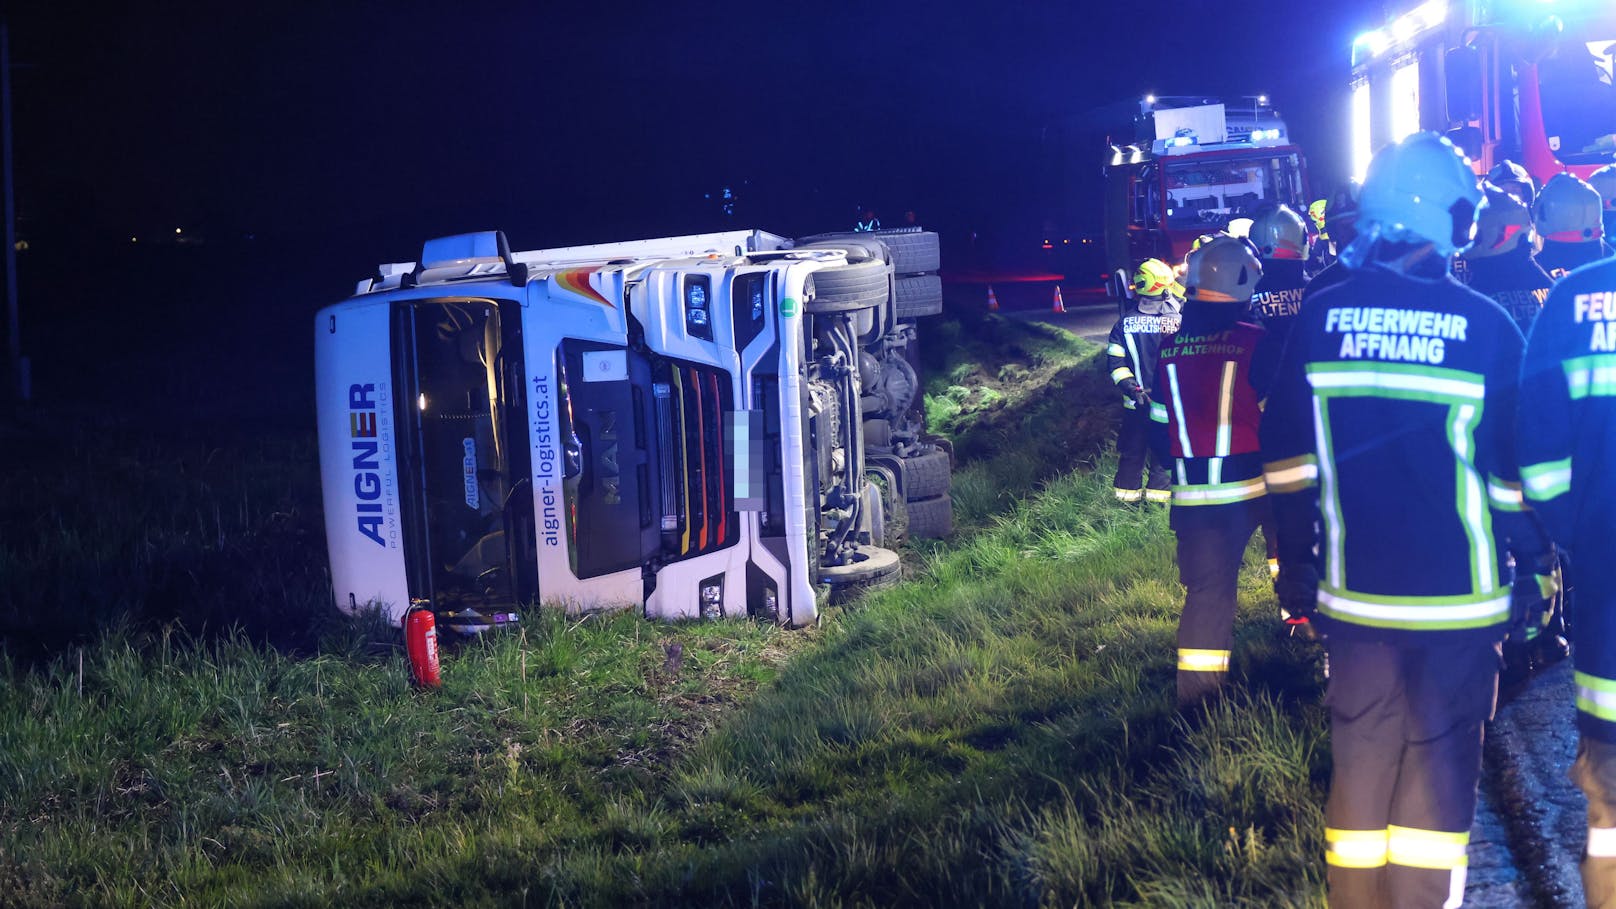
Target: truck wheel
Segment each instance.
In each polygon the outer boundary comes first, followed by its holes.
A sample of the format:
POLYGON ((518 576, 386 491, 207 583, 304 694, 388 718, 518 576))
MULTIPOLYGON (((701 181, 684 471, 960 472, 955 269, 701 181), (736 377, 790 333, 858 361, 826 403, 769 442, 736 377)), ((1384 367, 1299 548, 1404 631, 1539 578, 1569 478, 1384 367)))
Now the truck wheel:
POLYGON ((894 297, 898 320, 910 319, 941 314, 943 307, 942 282, 937 274, 898 277, 895 282, 894 297))
POLYGON ((890 250, 896 273, 902 275, 939 271, 940 261, 938 236, 935 232, 921 230, 889 229, 871 232, 834 232, 799 238, 797 246, 810 244, 821 247, 835 247, 838 241, 867 243, 871 239, 881 240, 890 250))
POLYGON ((909 535, 913 538, 939 538, 948 536, 953 531, 952 504, 950 496, 943 495, 929 499, 907 501, 909 535))
POLYGON ((948 453, 938 448, 924 454, 903 459, 904 489, 905 499, 911 502, 935 497, 946 494, 950 487, 951 465, 948 453))
POLYGON ((809 293, 803 310, 810 315, 839 314, 878 307, 889 300, 891 267, 882 261, 862 260, 818 270, 808 277, 809 293))
POLYGON ((844 602, 862 591, 893 585, 899 580, 900 560, 898 554, 892 550, 874 546, 860 546, 855 562, 837 566, 820 566, 820 582, 830 585, 832 601, 844 602))

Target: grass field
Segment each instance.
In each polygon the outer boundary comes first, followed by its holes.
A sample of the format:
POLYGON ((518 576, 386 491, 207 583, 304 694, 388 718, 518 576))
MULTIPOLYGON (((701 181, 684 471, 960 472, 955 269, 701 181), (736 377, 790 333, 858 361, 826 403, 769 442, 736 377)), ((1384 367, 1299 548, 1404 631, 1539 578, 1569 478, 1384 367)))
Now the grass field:
POLYGON ((1223 702, 1184 718, 1171 709, 1173 635, 1179 600, 1164 512, 1115 506, 1103 451, 1113 402, 1091 346, 1043 328, 986 320, 957 327, 929 404, 962 460, 954 488, 961 528, 954 538, 914 549, 912 578, 802 633, 749 624, 663 625, 628 616, 533 616, 522 631, 447 649, 442 691, 412 691, 392 631, 337 620, 327 604, 312 441, 301 436, 247 439, 194 433, 90 447, 84 463, 55 472, 44 462, 0 482, 0 577, 7 634, 0 672, 0 892, 6 905, 503 906, 663 904, 1241 906, 1322 906, 1320 811, 1327 760, 1314 654, 1278 637, 1264 573, 1254 560, 1245 574, 1233 689, 1223 702))

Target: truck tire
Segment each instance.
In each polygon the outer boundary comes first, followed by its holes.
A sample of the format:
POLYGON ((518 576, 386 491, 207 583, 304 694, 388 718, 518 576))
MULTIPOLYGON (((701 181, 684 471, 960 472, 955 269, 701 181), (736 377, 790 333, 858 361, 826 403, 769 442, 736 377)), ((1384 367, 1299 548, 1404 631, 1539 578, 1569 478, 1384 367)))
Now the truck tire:
POLYGON ((851 564, 836 566, 820 566, 820 581, 831 586, 831 597, 834 602, 844 602, 862 591, 893 585, 898 581, 901 564, 898 554, 892 550, 874 546, 860 546, 859 551, 860 560, 851 564))
POLYGON ((940 314, 943 309, 942 283, 938 274, 900 276, 895 280, 894 297, 897 318, 901 320, 917 318, 940 314))
POLYGON ((861 260, 818 270, 808 277, 809 291, 804 307, 806 313, 814 315, 846 313, 878 307, 887 302, 890 294, 891 267, 884 262, 872 260, 861 260))
POLYGON ((952 510, 952 503, 949 496, 943 495, 931 499, 915 500, 907 502, 908 518, 908 532, 911 538, 939 538, 948 536, 953 531, 952 510))
POLYGON ((929 499, 946 494, 950 488, 951 474, 951 462, 948 453, 938 448, 921 455, 903 459, 904 493, 906 501, 929 499))
POLYGON ((797 246, 810 244, 822 247, 835 247, 837 241, 867 241, 872 238, 882 241, 890 250, 896 273, 900 275, 936 272, 940 266, 938 236, 935 232, 910 229, 890 229, 870 232, 835 232, 815 235, 798 239, 797 246))

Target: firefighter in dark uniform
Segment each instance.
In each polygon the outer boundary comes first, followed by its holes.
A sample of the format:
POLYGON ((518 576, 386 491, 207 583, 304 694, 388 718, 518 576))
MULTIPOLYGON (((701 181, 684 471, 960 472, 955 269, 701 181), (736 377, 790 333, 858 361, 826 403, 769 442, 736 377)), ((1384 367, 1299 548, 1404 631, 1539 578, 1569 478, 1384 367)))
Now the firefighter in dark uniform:
POLYGON ((1607 568, 1616 552, 1610 519, 1616 508, 1616 453, 1610 442, 1616 435, 1616 260, 1608 259, 1569 273, 1550 293, 1531 334, 1523 363, 1517 441, 1526 500, 1556 542, 1568 551, 1572 564, 1599 566, 1600 570, 1579 572, 1576 614, 1571 629, 1580 743, 1571 775, 1587 797, 1588 837, 1581 869, 1588 906, 1616 909, 1616 646, 1616 577, 1607 568))
POLYGON ((1568 173, 1559 173, 1546 182, 1533 204, 1532 212, 1537 231, 1543 239, 1543 247, 1537 256, 1538 262, 1552 278, 1558 279, 1578 267, 1612 255, 1612 249, 1605 243, 1601 196, 1589 184, 1568 173))
MULTIPOLYGON (((1300 306, 1307 283, 1303 256, 1307 246, 1306 226, 1301 216, 1282 204, 1257 216, 1248 235, 1260 258, 1262 274, 1250 303, 1251 320, 1265 329, 1252 364, 1253 380, 1260 399, 1265 399, 1300 306)), ((1273 528, 1265 522, 1263 529, 1270 572, 1277 575, 1278 559, 1273 528)), ((1308 624, 1305 618, 1292 616, 1281 610, 1281 618, 1293 631, 1308 634, 1311 630, 1298 627, 1308 624)), ((1309 214, 1322 222, 1327 208, 1322 201, 1310 207, 1309 214)), ((1328 243, 1327 231, 1322 228, 1315 246, 1328 243)))
POLYGON ((1133 296, 1110 333, 1107 349, 1110 378, 1122 393, 1123 416, 1117 443, 1118 465, 1113 485, 1116 498, 1123 503, 1151 502, 1167 503, 1170 485, 1165 461, 1158 459, 1149 446, 1150 404, 1158 350, 1163 341, 1179 328, 1181 302, 1170 293, 1177 280, 1172 268, 1158 259, 1148 259, 1137 268, 1133 282, 1133 296), (1141 490, 1141 477, 1148 467, 1148 475, 1141 490))
POLYGON ((1266 501, 1258 434, 1261 410, 1250 367, 1264 329, 1243 320, 1262 268, 1246 241, 1220 236, 1189 253, 1185 277, 1186 299, 1182 326, 1162 347, 1156 371, 1158 398, 1151 403, 1151 418, 1157 425, 1152 437, 1154 450, 1175 464, 1170 523, 1176 534, 1179 573, 1186 592, 1177 638, 1177 702, 1182 709, 1192 706, 1222 686, 1229 668, 1239 572, 1248 541, 1265 516, 1266 501))
MULTIPOLYGON (((1336 252, 1330 236, 1327 217, 1328 199, 1318 199, 1309 204, 1307 211, 1309 220, 1313 226, 1310 232, 1310 242, 1306 244, 1305 271, 1310 276, 1321 272, 1336 260, 1336 252)), ((1250 236, 1255 239, 1255 224, 1250 236)))
POLYGON ((1356 225, 1360 187, 1357 181, 1349 181, 1338 188, 1328 201, 1326 211, 1327 230, 1337 254, 1325 269, 1310 276, 1303 295, 1304 302, 1315 294, 1345 279, 1349 270, 1339 259, 1339 251, 1346 249, 1357 237, 1356 225))
MULTIPOLYGON (((1377 153, 1361 191, 1358 239, 1342 255, 1353 266, 1346 279, 1307 301, 1284 358, 1261 425, 1265 474, 1279 533, 1281 568, 1275 587, 1282 604, 1293 613, 1312 612, 1327 643, 1333 774, 1326 814, 1326 853, 1331 907, 1458 906, 1462 898, 1484 727, 1494 708, 1499 666, 1498 647, 1512 619, 1512 580, 1502 540, 1510 540, 1518 566, 1542 565, 1523 503, 1512 434, 1523 337, 1495 303, 1457 283, 1448 272, 1453 254, 1468 244, 1481 195, 1475 176, 1451 142, 1423 131, 1377 153)), ((1525 571, 1520 582, 1537 591, 1537 577, 1525 571)))
POLYGON ((1477 232, 1475 242, 1461 255, 1469 264, 1472 275, 1470 287, 1494 300, 1512 317, 1523 334, 1528 332, 1553 283, 1551 277, 1535 260, 1536 236, 1529 209, 1515 196, 1488 182, 1484 184, 1484 200, 1477 214, 1477 232))
MULTIPOLYGON (((1478 211, 1475 242, 1461 255, 1470 265, 1472 280, 1468 286, 1494 300, 1510 315, 1524 336, 1528 334, 1554 282, 1535 260, 1537 240, 1528 207, 1515 195, 1502 190, 1489 182, 1483 184, 1484 199, 1478 211)), ((1534 664, 1540 667, 1564 658, 1567 654, 1562 616, 1558 611, 1540 621, 1532 621, 1513 631, 1504 645, 1504 668, 1507 681, 1521 681, 1534 664)), ((1543 549, 1553 545, 1539 526, 1539 539, 1543 549)))
POLYGON ((1265 330, 1264 340, 1253 367, 1259 395, 1265 398, 1301 303, 1302 295, 1307 285, 1304 269, 1307 242, 1305 225, 1301 217, 1287 206, 1282 204, 1259 216, 1252 225, 1250 237, 1261 259, 1262 276, 1251 299, 1251 313, 1265 330))

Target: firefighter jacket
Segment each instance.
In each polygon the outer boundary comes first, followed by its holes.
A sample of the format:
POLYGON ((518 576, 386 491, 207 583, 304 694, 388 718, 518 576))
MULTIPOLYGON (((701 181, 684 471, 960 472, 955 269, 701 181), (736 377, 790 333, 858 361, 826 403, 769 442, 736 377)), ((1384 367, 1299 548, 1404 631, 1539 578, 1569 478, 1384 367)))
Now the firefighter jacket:
POLYGON ((1606 742, 1616 742, 1616 585, 1610 568, 1616 545, 1610 518, 1616 511, 1616 445, 1611 444, 1616 423, 1616 260, 1608 260, 1567 275, 1551 292, 1535 324, 1523 363, 1517 440, 1526 499, 1553 539, 1570 552, 1578 589, 1577 611, 1572 626, 1579 721, 1584 732, 1606 742))
POLYGON ((1545 240, 1541 251, 1536 254, 1537 263, 1554 279, 1558 280, 1576 268, 1603 258, 1610 258, 1613 253, 1612 249, 1601 240, 1592 240, 1584 242, 1565 242, 1545 240))
POLYGON ((1163 344, 1157 366, 1158 398, 1152 401, 1153 445, 1164 463, 1173 463, 1172 503, 1176 512, 1179 507, 1225 505, 1259 499, 1266 493, 1258 435, 1261 412, 1256 389, 1252 386, 1251 363, 1265 330, 1255 324, 1230 320, 1220 325, 1191 316, 1181 329, 1163 344))
POLYGON ((1344 637, 1389 642, 1500 640, 1511 617, 1510 576, 1503 541, 1510 540, 1518 561, 1535 562, 1541 546, 1524 509, 1512 434, 1523 340, 1513 322, 1496 304, 1443 273, 1419 278, 1369 263, 1350 272, 1344 281, 1308 300, 1282 363, 1261 424, 1265 474, 1278 530, 1280 564, 1319 561, 1317 606, 1321 629, 1344 637))
POLYGON ((1338 258, 1327 267, 1310 278, 1304 291, 1302 299, 1304 304, 1317 294, 1344 281, 1351 274, 1351 270, 1338 258))
POLYGON ((1265 332, 1252 364, 1254 384, 1261 398, 1265 396, 1274 376, 1300 307, 1308 283, 1300 260, 1264 259, 1262 263, 1263 273, 1257 284, 1250 305, 1253 320, 1264 328, 1265 332))
POLYGON ((1152 394, 1158 351, 1163 341, 1177 330, 1181 321, 1177 300, 1164 296, 1163 303, 1154 304, 1163 310, 1154 314, 1140 311, 1138 300, 1130 300, 1124 313, 1111 330, 1107 347, 1109 375, 1123 394, 1123 406, 1130 410, 1136 407, 1132 394, 1136 388, 1152 394))
POLYGON ((1470 262, 1470 288, 1493 299, 1510 315, 1523 334, 1528 332, 1554 282, 1549 275, 1534 259, 1530 247, 1523 243, 1503 255, 1476 258, 1470 262))

